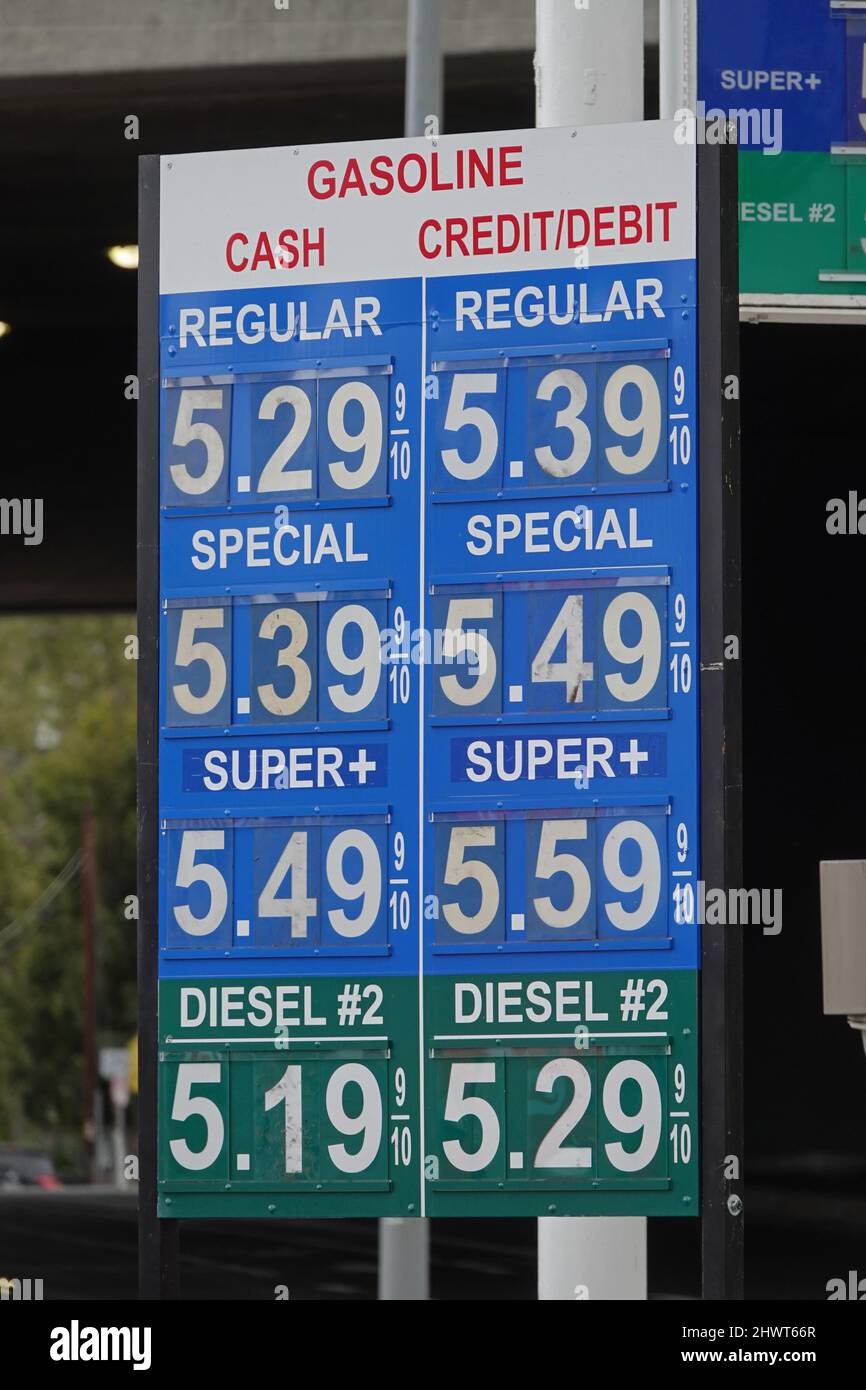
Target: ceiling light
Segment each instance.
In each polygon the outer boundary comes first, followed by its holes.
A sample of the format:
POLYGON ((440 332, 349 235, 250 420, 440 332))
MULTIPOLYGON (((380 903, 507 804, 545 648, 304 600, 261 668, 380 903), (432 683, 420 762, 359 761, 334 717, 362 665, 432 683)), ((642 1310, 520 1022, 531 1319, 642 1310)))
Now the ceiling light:
POLYGON ((138 268, 139 260, 139 249, 137 244, 118 244, 108 248, 106 252, 108 259, 117 267, 126 270, 134 270, 138 268))
POLYGON ((10 334, 12 330, 11 326, 8 322, 0 321, 0 340, 10 334))

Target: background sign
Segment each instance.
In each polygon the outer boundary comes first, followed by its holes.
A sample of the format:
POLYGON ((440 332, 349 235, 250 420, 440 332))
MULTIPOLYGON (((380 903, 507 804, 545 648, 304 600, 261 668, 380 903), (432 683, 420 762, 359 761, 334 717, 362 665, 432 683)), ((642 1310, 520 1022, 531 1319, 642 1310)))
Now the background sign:
POLYGON ((676 144, 670 124, 555 130, 178 156, 161 160, 160 294, 161 410, 159 861, 160 1212, 163 1216, 697 1213, 698 722, 695 150, 676 144))
POLYGON ((845 308, 866 308, 866 16, 861 5, 840 0, 733 0, 721 7, 710 0, 699 0, 699 97, 708 110, 746 113, 740 121, 740 248, 742 302, 845 308))

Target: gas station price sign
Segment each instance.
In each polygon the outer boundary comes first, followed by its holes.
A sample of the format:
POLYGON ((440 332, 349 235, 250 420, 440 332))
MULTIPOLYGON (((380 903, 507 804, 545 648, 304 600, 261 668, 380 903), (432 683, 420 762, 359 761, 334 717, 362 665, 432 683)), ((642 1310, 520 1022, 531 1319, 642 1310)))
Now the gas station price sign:
POLYGON ((789 318, 823 312, 863 314, 866 279, 866 164, 866 11, 860 0, 732 0, 721 6, 713 0, 698 0, 698 96, 708 113, 727 113, 738 125, 740 152, 739 238, 743 305, 747 310, 774 309, 789 318))
POLYGON ((173 156, 160 166, 159 487, 159 1214, 166 1216, 697 1214, 698 622, 696 180, 695 150, 676 144, 671 125, 651 124, 173 156))

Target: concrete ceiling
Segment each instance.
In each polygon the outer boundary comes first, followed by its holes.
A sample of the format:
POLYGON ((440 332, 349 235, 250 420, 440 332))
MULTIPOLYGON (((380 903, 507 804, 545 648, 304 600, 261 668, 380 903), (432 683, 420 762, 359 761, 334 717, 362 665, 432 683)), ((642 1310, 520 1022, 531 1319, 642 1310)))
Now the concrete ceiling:
MULTIPOLYGON (((402 133, 403 61, 370 62, 115 76, 0 80, 0 189, 0 319, 12 324, 12 333, 0 341, 0 414, 3 497, 44 498, 45 536, 41 546, 25 546, 20 538, 0 535, 0 609, 133 606, 135 595, 135 404, 124 398, 124 381, 136 365, 136 274, 115 269, 103 254, 110 244, 137 240, 137 157, 143 153, 394 136, 402 133), (140 140, 125 140, 125 116, 139 116, 140 140)), ((451 131, 519 127, 533 124, 532 56, 526 52, 449 59, 447 66, 446 123, 451 131)))

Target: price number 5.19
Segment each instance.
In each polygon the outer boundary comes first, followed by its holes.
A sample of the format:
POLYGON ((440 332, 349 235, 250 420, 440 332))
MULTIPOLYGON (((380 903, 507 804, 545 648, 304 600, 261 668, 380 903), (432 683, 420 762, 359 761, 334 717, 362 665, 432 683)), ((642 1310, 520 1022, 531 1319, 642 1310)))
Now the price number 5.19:
POLYGON ((169 1181, 193 1172, 203 1179, 262 1182, 276 1185, 339 1182, 355 1176, 382 1179, 387 1173, 383 1096, 386 1063, 375 1061, 301 1061, 286 1063, 284 1059, 257 1057, 228 1061, 179 1061, 169 1068, 170 1100, 167 1117, 168 1142, 161 1176, 169 1181), (229 1152, 229 1114, 233 1116, 234 1152, 229 1152))

